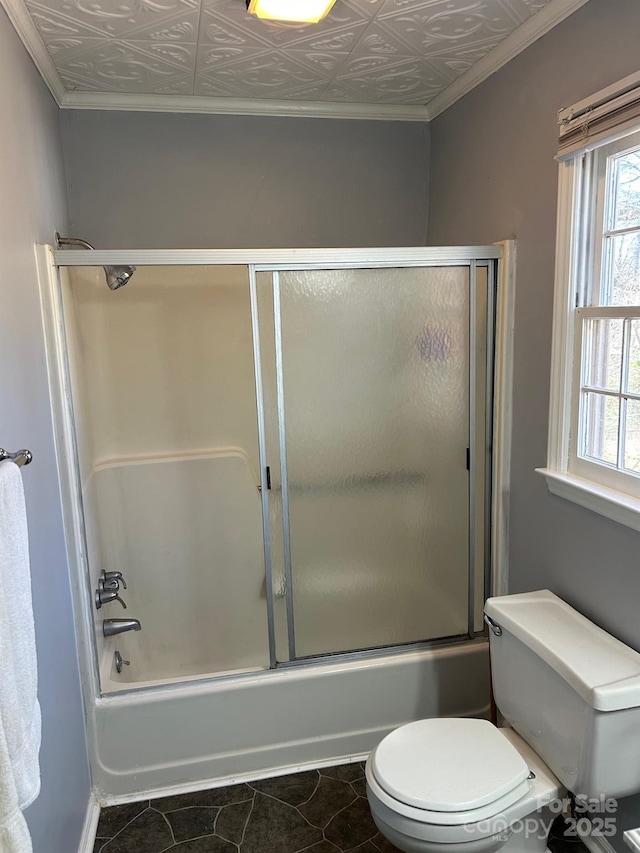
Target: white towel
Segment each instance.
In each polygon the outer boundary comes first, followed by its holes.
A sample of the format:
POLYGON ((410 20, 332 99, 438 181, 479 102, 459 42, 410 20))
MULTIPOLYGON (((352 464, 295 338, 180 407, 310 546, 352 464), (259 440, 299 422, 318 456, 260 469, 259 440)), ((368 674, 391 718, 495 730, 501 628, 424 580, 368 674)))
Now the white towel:
POLYGON ((0 853, 31 853, 33 847, 22 811, 40 794, 40 776, 38 758, 41 736, 41 718, 37 695, 37 666, 31 588, 26 510, 20 469, 12 461, 0 462, 0 853))

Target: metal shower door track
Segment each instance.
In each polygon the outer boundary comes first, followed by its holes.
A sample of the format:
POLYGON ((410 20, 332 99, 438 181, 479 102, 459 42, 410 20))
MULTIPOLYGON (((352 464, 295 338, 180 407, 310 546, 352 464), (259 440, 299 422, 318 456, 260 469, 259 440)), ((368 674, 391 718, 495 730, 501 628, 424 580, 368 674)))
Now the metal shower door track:
POLYGON ((460 265, 465 266, 471 261, 490 261, 502 258, 502 247, 493 245, 488 246, 373 248, 318 249, 193 249, 162 250, 140 249, 86 251, 57 249, 52 252, 57 266, 97 266, 125 264, 142 266, 195 265, 253 265, 257 271, 265 271, 329 267, 334 269, 353 268, 460 265))

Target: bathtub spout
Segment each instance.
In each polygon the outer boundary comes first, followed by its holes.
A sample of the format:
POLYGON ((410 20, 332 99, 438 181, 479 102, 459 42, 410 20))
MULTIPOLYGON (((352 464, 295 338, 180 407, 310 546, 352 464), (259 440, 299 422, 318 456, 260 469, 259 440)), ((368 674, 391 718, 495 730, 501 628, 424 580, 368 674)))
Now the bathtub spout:
POLYGON ((103 637, 110 637, 128 631, 137 631, 141 630, 141 624, 139 620, 135 619, 124 619, 111 618, 103 620, 103 637))

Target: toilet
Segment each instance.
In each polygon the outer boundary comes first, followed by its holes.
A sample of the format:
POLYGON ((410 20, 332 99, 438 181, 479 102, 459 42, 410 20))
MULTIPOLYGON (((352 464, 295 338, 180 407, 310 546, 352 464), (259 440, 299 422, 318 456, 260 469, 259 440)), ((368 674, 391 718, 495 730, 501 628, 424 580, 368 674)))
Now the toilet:
POLYGON ((389 733, 371 753, 366 764, 367 795, 374 820, 381 833, 404 853, 492 853, 503 848, 506 853, 543 853, 547 847, 548 830, 568 793, 595 799, 623 797, 640 792, 640 654, 603 631, 548 590, 487 599, 484 616, 489 628, 492 680, 496 704, 505 722, 500 729, 484 719, 436 718, 409 723, 389 733))

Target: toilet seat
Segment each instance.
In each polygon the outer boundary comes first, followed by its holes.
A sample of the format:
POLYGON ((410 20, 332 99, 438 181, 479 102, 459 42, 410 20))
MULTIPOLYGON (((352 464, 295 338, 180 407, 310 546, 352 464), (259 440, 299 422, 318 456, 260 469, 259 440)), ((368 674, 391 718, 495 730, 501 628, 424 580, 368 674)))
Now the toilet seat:
POLYGON ((436 718, 417 721, 398 728, 382 740, 371 756, 372 771, 380 787, 396 801, 438 816, 433 822, 448 824, 461 822, 455 815, 460 813, 489 816, 514 802, 530 789, 527 780, 531 771, 522 756, 494 725, 484 719, 436 718))
POLYGON ((487 721, 467 719, 429 719, 406 725, 388 735, 371 754, 366 769, 369 798, 376 800, 378 816, 410 833, 433 842, 467 842, 506 832, 512 820, 535 809, 529 766, 517 749, 501 731, 487 721))

